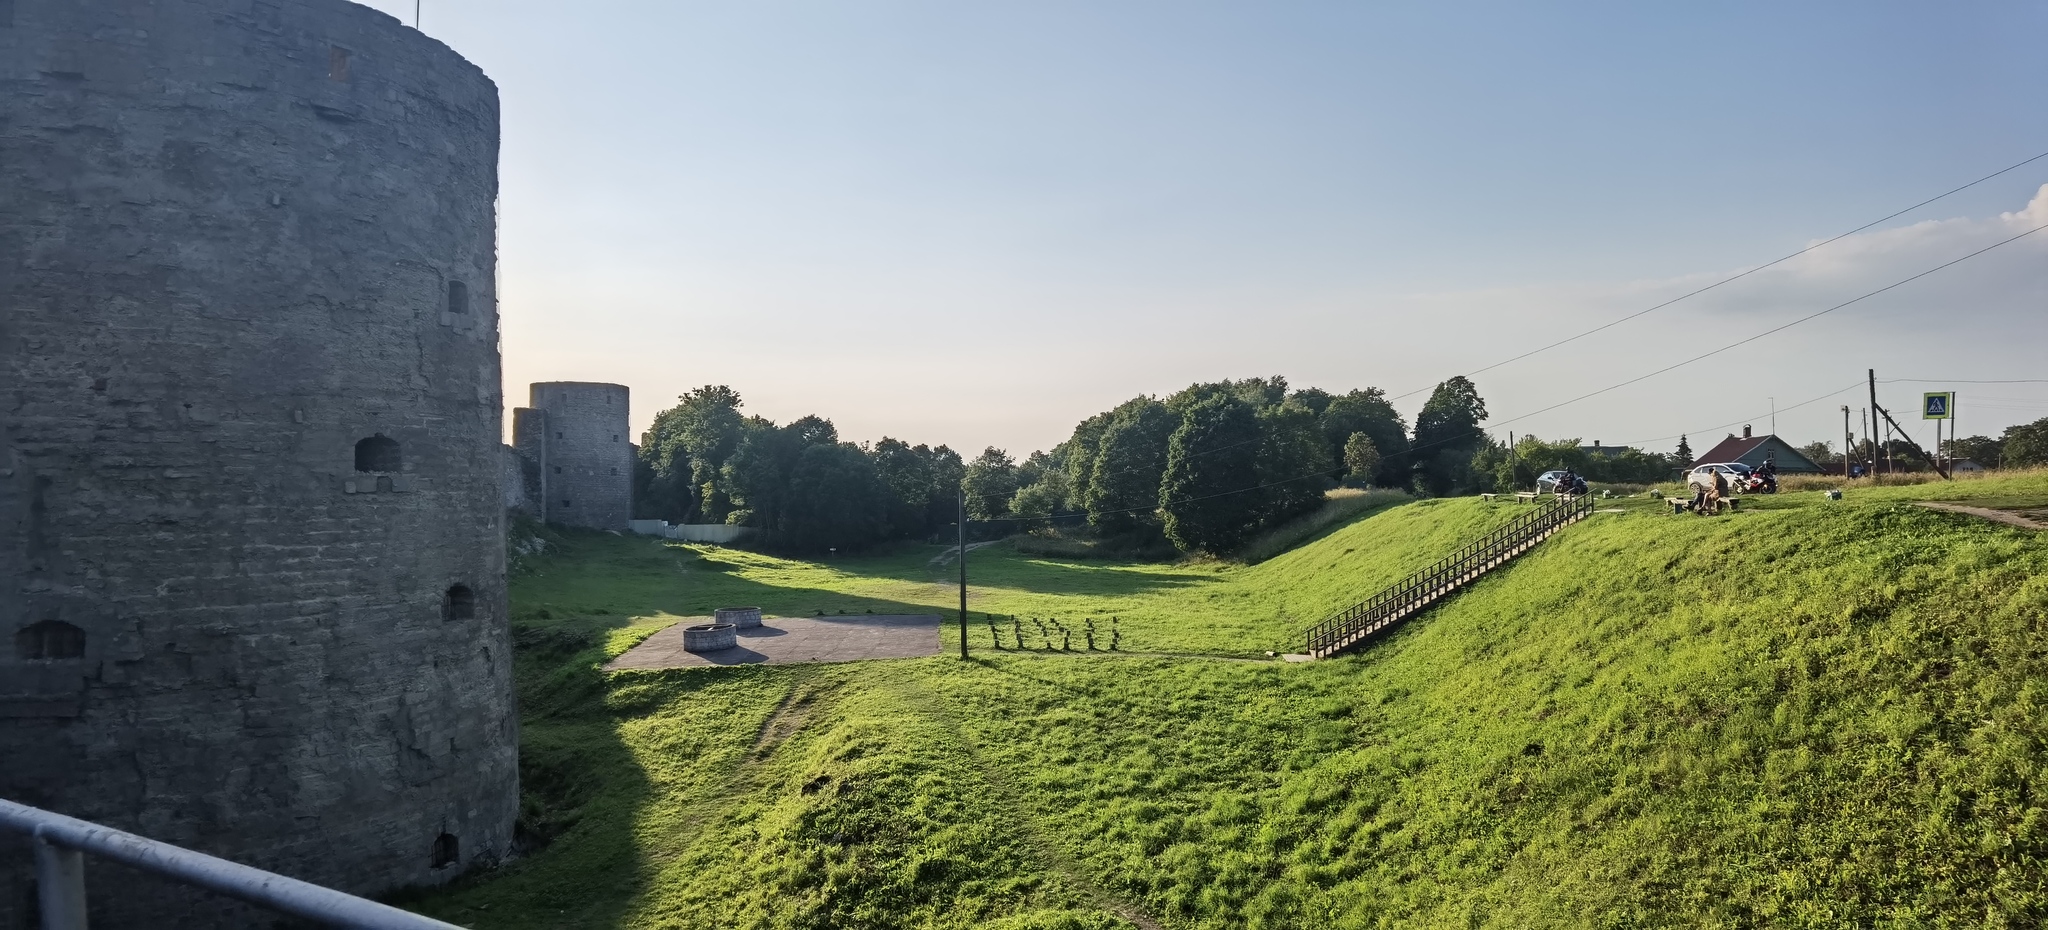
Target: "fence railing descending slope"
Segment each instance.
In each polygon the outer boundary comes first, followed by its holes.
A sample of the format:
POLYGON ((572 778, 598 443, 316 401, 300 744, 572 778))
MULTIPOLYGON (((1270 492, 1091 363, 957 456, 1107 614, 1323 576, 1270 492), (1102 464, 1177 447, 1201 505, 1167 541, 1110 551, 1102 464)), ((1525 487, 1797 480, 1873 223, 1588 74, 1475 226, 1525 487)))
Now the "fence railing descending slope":
POLYGON ((1590 515, 1595 503, 1590 496, 1558 498, 1534 511, 1521 515, 1426 569, 1416 573, 1310 629, 1307 635, 1307 654, 1319 658, 1330 656, 1356 645, 1422 611, 1523 552, 1561 528, 1590 515))

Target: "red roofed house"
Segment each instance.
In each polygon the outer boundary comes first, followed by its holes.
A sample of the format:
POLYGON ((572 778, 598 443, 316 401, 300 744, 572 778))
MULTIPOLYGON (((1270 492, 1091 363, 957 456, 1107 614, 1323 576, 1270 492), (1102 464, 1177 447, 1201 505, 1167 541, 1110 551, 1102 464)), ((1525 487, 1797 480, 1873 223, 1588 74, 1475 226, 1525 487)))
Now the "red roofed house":
POLYGON ((1781 473, 1821 473, 1825 470, 1786 442, 1774 435, 1752 437, 1750 426, 1745 425, 1739 438, 1731 435, 1695 459, 1699 464, 1722 463, 1738 463, 1755 468, 1770 460, 1781 473))

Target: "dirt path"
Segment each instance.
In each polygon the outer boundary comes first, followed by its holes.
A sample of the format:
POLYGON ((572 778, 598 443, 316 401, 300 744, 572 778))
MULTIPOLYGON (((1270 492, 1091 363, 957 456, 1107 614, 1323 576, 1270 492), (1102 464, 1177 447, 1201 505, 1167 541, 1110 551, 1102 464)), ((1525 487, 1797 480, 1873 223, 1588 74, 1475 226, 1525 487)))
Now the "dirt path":
POLYGON ((1968 515, 2033 530, 2041 530, 2048 529, 2048 525, 2034 520, 2015 512, 1941 502, 1916 502, 1918 506, 1929 509, 1968 515))
MULTIPOLYGON (((949 564, 958 556, 959 546, 954 546, 947 549, 929 561, 929 567, 936 569, 949 564)), ((1002 540, 969 543, 966 548, 970 552, 984 547, 999 544, 1002 540)))
POLYGON ((1134 904, 1116 895, 1096 882, 1050 838, 1039 830, 1035 819, 1022 803, 1015 788, 1002 773, 983 759, 978 747, 940 696, 921 683, 905 679, 889 683, 893 690, 916 711, 938 721, 968 755, 1000 806, 1009 812, 1028 843, 1048 870, 1065 880, 1094 906, 1145 930, 1163 930, 1162 925, 1134 904))

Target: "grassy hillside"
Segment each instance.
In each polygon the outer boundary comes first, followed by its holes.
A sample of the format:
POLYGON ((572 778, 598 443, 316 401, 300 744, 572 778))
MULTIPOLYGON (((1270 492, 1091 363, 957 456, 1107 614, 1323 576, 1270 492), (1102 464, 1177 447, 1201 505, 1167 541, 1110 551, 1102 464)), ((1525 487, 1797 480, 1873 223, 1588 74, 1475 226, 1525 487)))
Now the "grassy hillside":
MULTIPOLYGON (((1934 496, 2048 505, 2048 479, 2036 477, 1759 500, 1755 510, 1716 519, 1668 516, 1645 506, 1592 517, 1360 656, 1303 665, 1197 657, 1000 654, 854 665, 598 675, 594 666, 663 622, 742 599, 781 612, 896 610, 949 603, 923 549, 825 567, 718 551, 707 569, 696 552, 636 540, 578 537, 515 584, 530 820, 553 844, 496 874, 418 903, 433 914, 478 927, 1741 926, 2037 926, 2048 916, 2047 714, 2048 541, 2036 533, 1902 504, 1934 496)), ((975 611, 1122 616, 1136 649, 1230 655, 1288 646, 1305 623, 1455 546, 1513 508, 1447 500, 1390 507, 1259 566, 1069 564, 979 549, 970 564, 989 582, 975 611)))

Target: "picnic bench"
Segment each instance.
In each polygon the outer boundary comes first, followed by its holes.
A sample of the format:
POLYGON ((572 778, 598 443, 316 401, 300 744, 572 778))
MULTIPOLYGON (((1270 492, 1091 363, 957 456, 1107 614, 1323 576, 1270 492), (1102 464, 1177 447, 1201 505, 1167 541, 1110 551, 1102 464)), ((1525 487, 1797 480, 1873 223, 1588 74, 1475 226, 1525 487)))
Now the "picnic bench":
MULTIPOLYGON (((1683 513, 1691 506, 1692 502, 1691 498, 1667 497, 1663 500, 1671 507, 1674 514, 1683 513)), ((1718 504, 1732 512, 1739 511, 1740 498, 1731 498, 1726 497, 1718 499, 1718 504)))
POLYGON ((1532 491, 1516 492, 1517 501, 1524 503, 1532 503, 1542 496, 1540 492, 1532 491))

